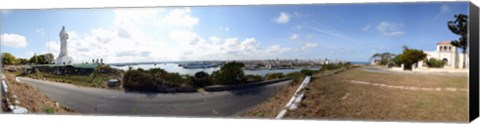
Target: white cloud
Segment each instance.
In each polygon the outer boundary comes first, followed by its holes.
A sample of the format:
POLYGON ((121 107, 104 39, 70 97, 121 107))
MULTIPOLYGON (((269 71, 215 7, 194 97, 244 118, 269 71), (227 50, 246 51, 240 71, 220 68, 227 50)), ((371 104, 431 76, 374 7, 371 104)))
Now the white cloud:
POLYGON ((164 17, 158 18, 160 19, 156 21, 155 24, 159 26, 167 25, 174 26, 190 28, 195 25, 200 21, 199 19, 190 15, 191 10, 189 9, 191 8, 184 8, 182 9, 176 9, 172 10, 164 17))
POLYGON ((229 31, 231 29, 229 27, 225 27, 224 29, 225 31, 229 31))
POLYGON ((40 29, 36 29, 35 32, 36 33, 43 34, 41 35, 45 34, 44 28, 38 28, 40 29))
POLYGON ((212 44, 217 44, 221 41, 220 38, 214 36, 210 36, 208 39, 214 43, 212 44))
POLYGON ((202 39, 199 35, 193 32, 186 30, 174 29, 169 35, 170 38, 175 42, 185 43, 189 45, 197 45, 202 39))
POLYGON ((46 46, 48 51, 46 52, 52 53, 56 59, 58 53, 60 52, 60 44, 55 41, 47 41, 46 45, 45 43, 45 48, 46 46))
POLYGON ((288 38, 291 40, 297 40, 299 36, 297 36, 299 35, 295 33, 293 34, 288 38))
POLYGON ((450 7, 446 5, 441 5, 440 10, 441 13, 446 13, 450 12, 450 7))
POLYGON ((287 52, 293 49, 286 47, 282 47, 279 45, 274 45, 270 47, 269 47, 265 52, 271 55, 276 55, 281 54, 285 52, 287 52))
POLYGON ((285 12, 280 12, 279 16, 275 18, 275 21, 280 24, 283 24, 288 23, 291 17, 292 16, 285 12))
POLYGON ((369 23, 368 25, 367 25, 361 29, 363 32, 368 32, 370 30, 371 26, 369 23))
POLYGON ((404 34, 404 32, 400 29, 405 25, 400 23, 395 23, 383 21, 384 22, 382 22, 378 24, 376 29, 381 33, 386 36, 390 36, 395 37, 403 36, 404 34))
POLYGON ((117 9, 112 10, 115 14, 115 22, 113 23, 129 22, 138 22, 147 18, 155 18, 159 12, 163 11, 163 9, 159 8, 121 8, 117 9))
POLYGON ((27 46, 28 44, 26 39, 25 36, 20 35, 16 34, 12 34, 14 33, 10 34, 2 34, 1 37, 1 44, 2 46, 6 46, 16 48, 22 48, 27 46))
POLYGON ((315 48, 319 46, 318 43, 314 43, 311 42, 304 44, 301 49, 304 50, 310 49, 311 48, 315 48))

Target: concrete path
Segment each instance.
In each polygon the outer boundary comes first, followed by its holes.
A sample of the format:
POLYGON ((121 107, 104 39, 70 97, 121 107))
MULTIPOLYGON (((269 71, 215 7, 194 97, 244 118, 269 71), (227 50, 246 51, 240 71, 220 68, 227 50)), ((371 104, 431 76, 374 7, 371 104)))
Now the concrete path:
POLYGON ((290 81, 281 82, 265 86, 252 88, 241 90, 216 92, 194 93, 157 94, 136 93, 119 91, 94 88, 80 87, 69 84, 38 80, 27 78, 19 78, 20 81, 31 85, 37 88, 47 96, 63 105, 71 108, 81 114, 108 115, 126 115, 161 116, 177 116, 200 117, 222 117, 235 116, 247 110, 251 107, 262 102, 276 93, 278 87, 289 83, 290 81))

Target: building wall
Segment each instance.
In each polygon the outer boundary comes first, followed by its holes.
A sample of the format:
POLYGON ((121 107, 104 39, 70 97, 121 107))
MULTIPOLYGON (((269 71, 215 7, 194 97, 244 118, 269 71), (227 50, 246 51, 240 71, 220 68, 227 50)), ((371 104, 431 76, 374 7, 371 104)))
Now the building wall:
MULTIPOLYGON (((462 68, 464 63, 463 64, 463 55, 462 53, 458 53, 458 51, 456 47, 451 45, 437 45, 437 50, 435 51, 428 51, 424 52, 427 54, 427 59, 436 58, 434 59, 440 60, 447 59, 448 62, 447 63, 444 67, 445 68, 462 68), (441 47, 445 47, 443 46, 451 47, 451 49, 449 50, 441 50, 441 47)), ((466 63, 465 63, 467 66, 465 67, 468 67, 468 59, 469 59, 468 54, 466 57, 466 63)), ((419 67, 426 67, 426 63, 422 62, 420 62, 418 63, 424 65, 419 67)))

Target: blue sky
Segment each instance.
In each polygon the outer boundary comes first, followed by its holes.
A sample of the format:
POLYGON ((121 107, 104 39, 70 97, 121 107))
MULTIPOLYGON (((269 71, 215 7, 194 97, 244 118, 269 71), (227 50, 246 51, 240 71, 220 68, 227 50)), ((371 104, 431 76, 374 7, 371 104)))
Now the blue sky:
POLYGON ((77 62, 90 61, 97 58, 104 58, 104 62, 169 61, 187 60, 270 59, 278 58, 283 59, 322 59, 326 58, 353 61, 368 61, 369 57, 376 52, 389 52, 400 53, 403 45, 426 51, 433 51, 437 42, 459 38, 447 29, 447 21, 454 20, 454 14, 468 14, 468 2, 438 2, 436 3, 393 3, 371 4, 325 4, 303 5, 225 6, 142 8, 68 9, 30 10, 1 10, 1 51, 11 53, 19 57, 30 57, 35 53, 40 54, 50 52, 57 56, 60 44, 58 34, 63 24, 70 36, 68 43, 68 52, 77 62))

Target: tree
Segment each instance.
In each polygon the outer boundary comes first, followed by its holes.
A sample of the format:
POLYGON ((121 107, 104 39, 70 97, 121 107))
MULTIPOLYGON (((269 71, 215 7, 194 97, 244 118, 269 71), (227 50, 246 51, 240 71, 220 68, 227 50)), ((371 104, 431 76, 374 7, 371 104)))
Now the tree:
POLYGON ((410 69, 412 65, 420 61, 425 59, 427 56, 422 50, 412 49, 409 48, 405 46, 403 46, 403 50, 402 54, 398 55, 398 58, 394 58, 395 62, 399 64, 404 64, 405 68, 410 69))
POLYGON ((24 65, 29 63, 29 60, 25 58, 18 58, 16 64, 24 65))
POLYGON ((384 53, 375 53, 375 54, 371 56, 370 60, 374 60, 379 61, 380 66, 381 65, 385 65, 389 63, 390 62, 392 62, 392 60, 396 55, 392 53, 386 52, 384 53))
POLYGON ((54 61, 54 57, 52 53, 47 53, 42 55, 43 59, 44 60, 40 63, 43 64, 52 64, 54 61))
POLYGON ((16 57, 11 54, 12 53, 4 52, 6 53, 2 53, 2 64, 8 65, 12 65, 16 63, 16 57))
POLYGON ((33 64, 38 64, 38 58, 39 58, 36 54, 36 52, 29 60, 30 63, 33 64))
POLYGON ((468 47, 467 37, 468 31, 468 16, 463 14, 458 14, 454 16, 456 18, 455 21, 448 21, 448 27, 451 32, 455 34, 460 36, 460 38, 451 42, 452 44, 453 45, 457 47, 462 49, 463 59, 463 67, 461 68, 466 68, 466 54, 468 47))
POLYGON ((243 63, 239 63, 234 61, 235 62, 231 62, 227 63, 221 67, 221 69, 217 71, 214 71, 211 76, 215 84, 238 84, 245 83, 246 81, 246 79, 244 75, 242 67, 244 67, 244 65, 243 63))
POLYGON ((434 59, 436 58, 431 58, 427 61, 426 62, 429 67, 438 68, 440 68, 444 66, 446 63, 445 61, 434 59))
POLYGON ((201 72, 196 72, 194 75, 193 82, 195 87, 203 87, 209 85, 209 74, 203 71, 199 71, 201 72))

